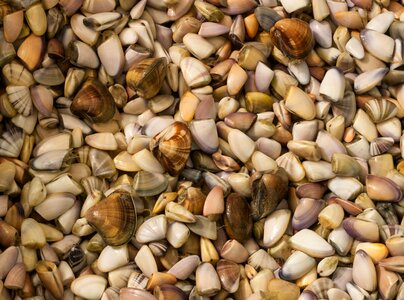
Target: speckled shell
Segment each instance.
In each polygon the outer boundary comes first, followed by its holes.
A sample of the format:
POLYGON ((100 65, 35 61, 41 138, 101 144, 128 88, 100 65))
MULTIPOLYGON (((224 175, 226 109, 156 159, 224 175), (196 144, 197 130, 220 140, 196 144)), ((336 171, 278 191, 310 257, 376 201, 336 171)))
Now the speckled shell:
POLYGON ((130 194, 117 192, 110 195, 93 206, 86 212, 85 216, 89 224, 91 224, 103 238, 108 245, 114 246, 118 246, 129 242, 133 235, 135 230, 137 221, 135 205, 130 194))
POLYGON ((96 123, 102 122, 106 122, 114 116, 115 112, 115 107, 114 100, 112 96, 108 90, 101 82, 94 78, 91 78, 84 82, 84 83, 74 98, 70 108, 73 114, 78 116, 89 120, 96 123))
POLYGON ((174 122, 174 123, 153 137, 150 143, 150 149, 155 157, 157 158, 164 168, 168 171, 170 175, 175 176, 181 172, 185 165, 190 153, 192 141, 191 138, 191 134, 186 124, 179 122, 174 122))
POLYGON ((314 38, 311 30, 308 24, 300 19, 292 18, 285 18, 277 21, 270 31, 270 35, 273 43, 278 48, 285 54, 289 57, 293 59, 301 59, 307 56, 313 48, 314 44, 314 38))
POLYGON ((140 97, 147 99, 154 97, 159 91, 164 81, 167 71, 167 63, 165 58, 147 58, 136 64, 131 67, 128 71, 126 76, 126 80, 128 85, 131 89, 135 90, 140 97))

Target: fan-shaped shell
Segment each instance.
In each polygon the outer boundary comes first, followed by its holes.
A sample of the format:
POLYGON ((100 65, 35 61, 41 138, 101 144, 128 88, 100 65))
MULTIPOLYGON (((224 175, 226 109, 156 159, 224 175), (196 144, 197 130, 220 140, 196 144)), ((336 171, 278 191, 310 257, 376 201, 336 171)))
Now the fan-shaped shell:
POLYGON ((270 35, 273 43, 278 48, 285 54, 289 57, 293 59, 301 59, 307 56, 313 48, 314 44, 314 38, 311 30, 308 24, 300 19, 292 18, 285 18, 277 21, 270 31, 270 35))
POLYGON ((108 90, 101 82, 94 78, 91 78, 84 82, 84 83, 74 98, 70 108, 72 113, 80 117, 85 118, 91 121, 96 123, 101 122, 105 122, 109 120, 114 116, 115 112, 115 107, 114 100, 112 96, 108 90))
POLYGON ((33 108, 33 104, 31 98, 30 92, 28 87, 24 86, 13 86, 11 85, 6 87, 6 91, 10 102, 16 110, 24 116, 29 116, 32 112, 33 108))
POLYGON ((166 176, 162 174, 156 173, 152 173, 145 171, 139 171, 134 178, 133 187, 138 196, 145 197, 157 195, 166 190, 168 184, 168 180, 166 176))
POLYGON ((167 71, 167 63, 165 58, 147 58, 136 64, 131 67, 128 71, 126 76, 126 80, 129 87, 136 91, 139 96, 148 99, 153 97, 157 94, 161 87, 164 81, 167 71))
POLYGON ((380 231, 380 235, 382 238, 384 242, 389 238, 393 236, 395 236, 404 235, 404 227, 400 225, 396 224, 387 224, 389 225, 384 225, 380 226, 379 231, 380 231))
POLYGON ((379 123, 389 119, 395 117, 397 113, 397 109, 396 105, 392 102, 388 100, 383 98, 384 99, 372 99, 366 102, 364 109, 365 111, 375 123, 379 123))
POLYGON ((239 286, 240 274, 240 268, 238 264, 234 262, 227 260, 223 259, 218 261, 216 268, 219 278, 224 289, 230 293, 232 293, 236 292, 239 286))
POLYGON ((105 178, 109 178, 113 177, 116 173, 117 171, 115 167, 115 165, 112 159, 107 152, 93 148, 89 151, 89 159, 92 170, 94 176, 105 178))
POLYGON ((3 67, 2 71, 5 82, 9 85, 25 86, 28 87, 34 84, 35 82, 33 77, 31 73, 22 65, 14 61, 3 67))
POLYGON ((3 133, 1 138, 0 139, 0 156, 11 157, 18 157, 21 151, 23 143, 24 136, 23 132, 20 128, 16 127, 11 127, 9 130, 3 133))
POLYGON ((179 174, 182 171, 189 156, 192 142, 191 138, 191 134, 186 124, 179 122, 174 122, 174 123, 153 137, 150 143, 150 149, 155 157, 156 157, 164 168, 168 171, 170 175, 175 176, 179 174))
POLYGON ((371 156, 376 156, 384 153, 388 151, 394 144, 394 139, 390 137, 379 137, 375 139, 370 143, 370 152, 371 156))
POLYGON ((93 206, 86 212, 85 216, 89 224, 93 226, 102 237, 107 244, 113 246, 118 246, 127 243, 133 236, 137 223, 136 209, 131 195, 127 193, 116 192, 110 195, 93 206))
POLYGON ((143 223, 140 226, 136 232, 136 240, 140 243, 147 243, 164 239, 166 237, 167 229, 167 219, 165 215, 158 215, 148 219, 143 223))

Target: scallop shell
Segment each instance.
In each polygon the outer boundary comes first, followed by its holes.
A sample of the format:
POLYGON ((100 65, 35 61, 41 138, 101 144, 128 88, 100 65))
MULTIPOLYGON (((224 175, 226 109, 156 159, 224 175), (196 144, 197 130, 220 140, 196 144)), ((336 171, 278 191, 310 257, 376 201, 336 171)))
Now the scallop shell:
POLYGON ((11 157, 18 157, 21 151, 23 145, 24 135, 23 131, 20 128, 16 127, 11 127, 9 130, 3 133, 1 138, 0 139, 0 156, 11 157))
POLYGON ((185 165, 190 153, 192 141, 191 138, 191 134, 186 124, 179 122, 174 122, 174 123, 153 137, 153 138, 150 142, 150 149, 154 155, 165 169, 173 176, 177 176, 181 172, 185 165))
POLYGON ((395 117, 398 111, 396 105, 392 102, 388 100, 383 98, 384 99, 372 99, 366 102, 364 109, 365 111, 375 123, 379 123, 389 119, 395 117))
POLYGON ((101 122, 106 122, 110 120, 114 116, 115 112, 115 107, 114 100, 112 96, 108 90, 101 82, 94 78, 91 78, 84 82, 84 83, 74 98, 70 108, 73 114, 83 118, 87 119, 92 122, 96 123, 101 122))
POLYGON ((126 80, 128 85, 131 89, 135 90, 140 97, 147 99, 154 97, 159 91, 164 81, 167 71, 167 63, 165 58, 147 58, 136 64, 131 67, 128 71, 126 76, 126 80))
POLYGON ((28 87, 24 86, 16 86, 10 85, 6 87, 6 91, 10 102, 16 110, 24 116, 26 117, 30 115, 32 112, 33 108, 33 104, 31 98, 30 92, 28 87))
POLYGON ((388 151, 394 144, 394 139, 390 137, 379 137, 375 139, 370 143, 370 152, 371 156, 376 156, 384 153, 388 151))
POLYGON ((117 192, 110 195, 93 206, 86 211, 85 218, 87 219, 88 223, 92 225, 102 237, 107 244, 113 246, 118 246, 129 242, 135 231, 137 224, 136 208, 133 200, 130 194, 121 192, 117 192))
POLYGON ((2 71, 5 82, 9 85, 25 86, 28 87, 34 84, 35 82, 33 77, 29 70, 24 67, 24 66, 20 64, 15 61, 13 61, 3 67, 2 71))
POLYGON ((344 116, 345 123, 345 127, 351 125, 354 118, 356 114, 356 103, 355 94, 351 91, 347 91, 344 95, 344 96, 341 100, 332 103, 332 111, 334 116, 340 115, 344 116))
POLYGON ((313 48, 314 44, 314 38, 310 28, 308 24, 300 19, 292 18, 285 18, 277 21, 270 31, 270 35, 273 43, 279 49, 289 57, 293 59, 301 59, 305 57, 310 53, 313 48))

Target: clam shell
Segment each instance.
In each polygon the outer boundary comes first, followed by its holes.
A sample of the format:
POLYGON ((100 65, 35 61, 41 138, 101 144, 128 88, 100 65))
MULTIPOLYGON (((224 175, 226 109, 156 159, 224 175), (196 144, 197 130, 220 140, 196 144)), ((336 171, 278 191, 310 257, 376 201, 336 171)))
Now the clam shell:
POLYGON ((240 276, 240 269, 239 265, 234 262, 227 260, 222 259, 217 262, 216 269, 222 286, 227 292, 232 293, 236 292, 239 286, 240 276))
POLYGON ((186 162, 188 159, 191 148, 191 133, 186 125, 180 122, 176 122, 171 125, 153 137, 149 146, 153 154, 167 171, 168 171, 170 175, 175 176, 179 174, 184 167, 186 162))
POLYGON ((140 243, 147 243, 164 239, 166 235, 167 231, 167 218, 163 215, 159 215, 146 220, 144 223, 142 223, 136 232, 136 240, 140 243))
POLYGON ((364 105, 364 110, 370 117, 375 123, 379 123, 395 117, 397 113, 397 107, 393 102, 386 100, 388 99, 381 98, 383 99, 372 99, 366 102, 365 107, 364 105))
POLYGON ((287 18, 277 21, 275 24, 270 30, 270 34, 273 44, 279 49, 289 57, 295 59, 300 59, 305 58, 309 54, 312 49, 314 45, 314 38, 310 28, 308 24, 300 19, 292 18, 287 18))
POLYGON ((211 76, 206 66, 200 61, 195 58, 191 57, 184 57, 180 62, 180 66, 182 74, 187 84, 191 88, 195 88, 203 86, 209 84, 211 80, 211 76))
POLYGON ((237 240, 241 242, 249 238, 251 235, 253 224, 252 220, 249 206, 246 200, 240 195, 236 193, 231 193, 227 198, 225 204, 225 208, 224 223, 226 232, 231 239, 237 240))
POLYGON ((101 82, 96 79, 87 79, 82 86, 74 98, 70 108, 73 114, 86 119, 90 121, 95 123, 108 121, 112 118, 115 113, 115 107, 114 100, 112 96, 108 90, 101 82))
POLYGON ((159 91, 163 84, 167 71, 167 64, 166 59, 162 58, 147 58, 138 63, 133 65, 128 71, 126 75, 126 80, 129 87, 136 91, 139 96, 148 99, 154 97, 159 91))
POLYGON ((88 223, 95 227, 97 231, 108 245, 117 246, 127 243, 133 236, 137 223, 136 210, 133 199, 130 194, 119 192, 113 193, 90 208, 88 210, 85 215, 88 223))
POLYGON ((152 173, 144 171, 139 171, 134 178, 133 187, 138 196, 145 197, 150 196, 157 195, 166 190, 168 184, 168 180, 166 176, 162 174, 156 173, 152 173))
POLYGON ((24 86, 14 86, 10 85, 6 87, 6 91, 10 102, 13 106, 17 112, 21 113, 24 116, 28 116, 32 113, 33 109, 33 105, 28 87, 24 86))

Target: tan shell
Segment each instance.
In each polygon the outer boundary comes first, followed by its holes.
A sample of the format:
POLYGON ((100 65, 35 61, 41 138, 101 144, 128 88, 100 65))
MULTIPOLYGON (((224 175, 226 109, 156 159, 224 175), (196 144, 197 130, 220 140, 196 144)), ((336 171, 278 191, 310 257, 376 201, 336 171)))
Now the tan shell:
POLYGON ((72 113, 80 117, 85 118, 93 122, 97 123, 101 122, 105 122, 111 119, 115 113, 115 105, 114 100, 112 96, 108 90, 101 82, 94 78, 86 80, 74 98, 70 108, 72 113))
POLYGON ((181 172, 185 165, 190 153, 192 141, 191 138, 191 134, 186 124, 180 122, 176 122, 171 125, 153 137, 150 143, 150 149, 155 157, 157 158, 164 168, 168 171, 170 175, 175 176, 181 172))
POLYGON ((129 87, 136 91, 139 96, 148 99, 154 97, 159 91, 164 81, 167 71, 167 63, 165 58, 147 58, 136 64, 131 67, 128 71, 126 76, 126 80, 129 87))
POLYGON ((134 202, 130 194, 121 192, 115 192, 110 195, 93 206, 86 212, 85 217, 90 225, 91 224, 103 238, 108 245, 114 246, 118 246, 129 242, 133 235, 137 224, 136 210, 134 202))
POLYGON ((300 19, 292 18, 285 18, 277 21, 270 31, 270 34, 273 44, 289 57, 295 59, 301 59, 307 56, 313 48, 314 44, 314 38, 310 28, 308 24, 300 19))

